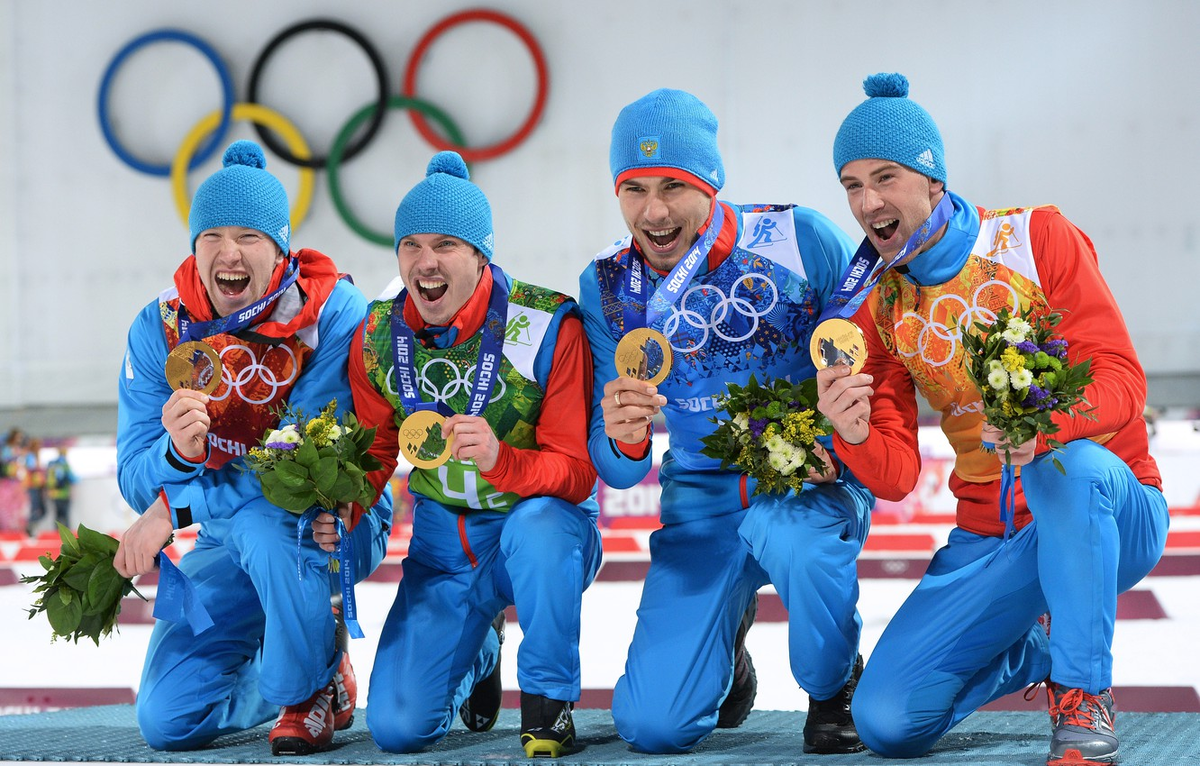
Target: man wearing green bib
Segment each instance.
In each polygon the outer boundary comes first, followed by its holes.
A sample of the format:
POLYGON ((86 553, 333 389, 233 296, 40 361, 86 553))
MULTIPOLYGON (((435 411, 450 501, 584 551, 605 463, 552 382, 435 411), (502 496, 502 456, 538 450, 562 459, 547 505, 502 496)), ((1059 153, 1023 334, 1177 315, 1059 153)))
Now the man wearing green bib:
POLYGON ((389 752, 415 752, 443 738, 457 713, 470 730, 485 731, 493 727, 501 705, 499 653, 504 608, 515 604, 523 633, 517 675, 521 691, 521 739, 526 755, 557 757, 574 748, 573 703, 580 698, 579 642, 581 597, 600 566, 601 549, 594 492, 597 473, 587 457, 586 435, 591 393, 591 358, 576 303, 565 295, 512 279, 494 264, 491 206, 456 152, 440 152, 429 163, 427 175, 399 203, 394 231, 400 277, 370 306, 349 365, 356 412, 366 427, 378 427, 373 452, 384 465, 371 479, 380 490, 396 468, 398 448, 414 466, 408 482, 415 498, 412 539, 395 602, 383 629, 371 679, 367 723, 378 746, 389 752))

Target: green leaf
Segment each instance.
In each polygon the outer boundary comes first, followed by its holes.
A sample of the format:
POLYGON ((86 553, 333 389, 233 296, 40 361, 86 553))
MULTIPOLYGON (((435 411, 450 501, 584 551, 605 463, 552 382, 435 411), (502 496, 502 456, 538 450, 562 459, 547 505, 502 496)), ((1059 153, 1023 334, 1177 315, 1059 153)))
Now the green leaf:
POLYGON ((101 559, 101 554, 88 553, 79 560, 75 562, 64 572, 62 579, 68 586, 81 593, 86 591, 88 582, 96 565, 101 559))
POLYGON ((61 549, 63 554, 69 553, 75 556, 80 555, 81 551, 79 544, 75 536, 70 529, 61 523, 58 523, 58 529, 59 535, 62 542, 61 549))
POLYGON ((340 501, 350 501, 355 499, 361 491, 362 485, 361 479, 356 480, 348 470, 353 467, 348 465, 346 471, 337 473, 335 481, 329 492, 329 496, 337 499, 340 501))
POLYGON ((119 542, 111 536, 94 531, 79 523, 78 528, 78 539, 83 550, 107 555, 114 556, 119 548, 119 542))
POLYGON ((321 457, 311 471, 312 477, 319 493, 328 496, 333 487, 338 475, 338 462, 335 456, 321 457))
POLYGON ((312 469, 317 463, 319 459, 316 448, 309 439, 302 443, 298 449, 294 450, 295 458, 295 462, 308 469, 312 469))
POLYGON ((69 590, 63 589, 58 592, 59 597, 50 599, 46 606, 46 613, 54 633, 60 636, 69 637, 79 625, 82 617, 82 605, 78 599, 74 598, 69 590))
POLYGON ((310 472, 309 468, 290 461, 284 461, 277 464, 273 473, 276 475, 281 484, 292 489, 302 488, 308 484, 310 480, 310 472))
POLYGON ((110 607, 113 602, 121 599, 123 585, 126 581, 115 569, 110 562, 104 562, 95 567, 87 585, 87 595, 88 607, 85 613, 92 614, 100 612, 110 607))
POLYGON ((264 495, 268 501, 277 506, 294 513, 302 513, 316 504, 316 493, 310 490, 300 491, 293 491, 281 486, 274 489, 264 481, 263 487, 264 495))

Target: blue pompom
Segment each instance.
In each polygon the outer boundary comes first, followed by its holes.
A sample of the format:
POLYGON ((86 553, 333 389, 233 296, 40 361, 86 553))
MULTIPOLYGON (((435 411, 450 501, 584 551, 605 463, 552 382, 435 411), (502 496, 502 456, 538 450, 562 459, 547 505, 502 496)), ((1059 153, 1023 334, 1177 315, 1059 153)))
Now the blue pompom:
POLYGON ((863 83, 864 91, 868 97, 892 97, 903 98, 908 96, 909 90, 909 82, 904 75, 897 73, 879 73, 869 76, 863 83))
POLYGON ((259 169, 265 169, 266 161, 263 151, 257 143, 247 140, 239 140, 230 145, 226 150, 223 156, 223 167, 229 167, 235 165, 247 166, 259 169))
POLYGON ((426 175, 430 176, 436 173, 443 173, 466 180, 470 178, 468 169, 463 159, 457 152, 449 151, 441 151, 433 156, 428 165, 426 175))

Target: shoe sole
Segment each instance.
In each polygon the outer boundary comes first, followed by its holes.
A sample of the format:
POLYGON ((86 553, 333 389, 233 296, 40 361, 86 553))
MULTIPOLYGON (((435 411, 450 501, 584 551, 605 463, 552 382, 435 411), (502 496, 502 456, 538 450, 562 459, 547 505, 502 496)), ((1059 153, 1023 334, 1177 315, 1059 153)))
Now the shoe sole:
POLYGON ((556 758, 569 754, 573 749, 573 738, 563 742, 556 740, 537 739, 523 734, 522 741, 524 750, 527 758, 539 758, 543 757, 556 758))
POLYGON ((1114 766, 1118 761, 1119 751, 1094 758, 1085 758, 1078 750, 1068 749, 1062 757, 1057 759, 1050 757, 1046 762, 1047 766, 1114 766))
POLYGON ((803 747, 803 752, 807 754, 850 754, 864 751, 867 747, 861 743, 849 746, 820 746, 810 745, 806 743, 803 747))
POLYGON ((309 755, 326 750, 332 746, 332 742, 322 745, 314 745, 300 738, 290 737, 280 737, 271 743, 272 754, 276 756, 293 755, 309 755))

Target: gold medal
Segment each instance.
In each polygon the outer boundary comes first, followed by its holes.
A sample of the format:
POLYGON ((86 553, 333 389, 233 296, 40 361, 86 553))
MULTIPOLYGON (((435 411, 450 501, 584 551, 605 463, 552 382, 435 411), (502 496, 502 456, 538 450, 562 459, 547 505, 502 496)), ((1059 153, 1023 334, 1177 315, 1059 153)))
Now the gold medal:
POLYGON ((839 364, 844 364, 850 366, 852 373, 858 373, 864 366, 867 356, 867 351, 865 337, 861 329, 851 321, 839 318, 832 318, 820 322, 813 332, 810 344, 810 352, 813 362, 817 369, 823 369, 839 364))
POLYGON ((446 439, 442 438, 442 426, 447 418, 433 410, 417 410, 403 420, 399 430, 399 449, 413 467, 426 469, 439 467, 449 459, 453 438, 446 439))
POLYGON ((200 391, 209 395, 217 388, 221 381, 222 364, 217 352, 209 345, 201 341, 188 341, 178 345, 169 354, 165 363, 165 374, 168 383, 173 390, 188 389, 200 391))
POLYGON ((629 332, 619 341, 615 353, 615 362, 617 371, 620 376, 646 381, 653 385, 657 385, 665 379, 670 371, 672 363, 672 352, 666 338, 661 332, 648 328, 638 328, 629 332))

